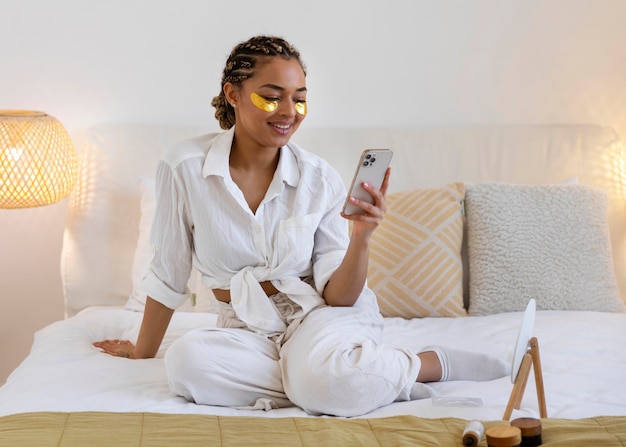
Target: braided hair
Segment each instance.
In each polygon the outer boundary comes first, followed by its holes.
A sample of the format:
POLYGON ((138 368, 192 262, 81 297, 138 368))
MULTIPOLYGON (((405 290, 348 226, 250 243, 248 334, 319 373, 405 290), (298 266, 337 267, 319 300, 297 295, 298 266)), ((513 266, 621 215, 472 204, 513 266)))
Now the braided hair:
POLYGON ((235 111, 226 99, 223 89, 224 85, 229 82, 236 86, 240 86, 242 82, 254 76, 255 70, 260 64, 265 63, 272 57, 281 57, 286 60, 295 58, 306 73, 305 67, 301 60, 299 52, 290 44, 282 38, 273 36, 255 36, 246 41, 241 43, 234 47, 226 62, 222 77, 220 94, 214 97, 211 103, 215 110, 215 117, 219 122, 221 128, 226 130, 231 128, 235 123, 235 111))

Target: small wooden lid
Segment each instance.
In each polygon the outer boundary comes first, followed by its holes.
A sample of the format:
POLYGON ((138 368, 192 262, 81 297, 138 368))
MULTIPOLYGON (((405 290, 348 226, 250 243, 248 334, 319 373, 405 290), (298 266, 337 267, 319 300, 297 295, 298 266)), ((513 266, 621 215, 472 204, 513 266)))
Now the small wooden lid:
POLYGON ((490 447, 511 447, 520 445, 522 438, 521 431, 518 427, 508 426, 494 426, 486 430, 486 434, 487 442, 490 447))
POLYGON ((541 421, 540 419, 530 418, 519 418, 511 421, 511 425, 520 428, 522 437, 531 437, 541 435, 542 430, 541 421))

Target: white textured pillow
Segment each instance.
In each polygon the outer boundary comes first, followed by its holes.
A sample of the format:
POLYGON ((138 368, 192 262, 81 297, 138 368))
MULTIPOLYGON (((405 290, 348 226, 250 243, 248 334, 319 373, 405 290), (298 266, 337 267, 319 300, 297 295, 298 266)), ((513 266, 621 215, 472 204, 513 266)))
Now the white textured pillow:
MULTIPOLYGON (((141 282, 149 267, 152 251, 150 240, 150 234, 156 206, 155 183, 153 179, 143 177, 139 179, 141 196, 140 206, 141 212, 139 227, 139 236, 134 255, 132 269, 132 291, 125 308, 130 310, 143 312, 146 300, 146 293, 140 288, 141 282)), ((189 300, 177 310, 182 311, 215 312, 216 308, 212 292, 201 284, 199 273, 194 268, 188 283, 189 289, 194 292, 195 304, 189 300)))
POLYGON ((607 217, 607 197, 603 191, 579 185, 555 185, 467 184, 465 201, 469 267, 469 315, 481 315, 524 310, 529 299, 536 298, 538 310, 585 310, 615 312, 624 311, 624 306, 619 294, 613 267, 607 217))

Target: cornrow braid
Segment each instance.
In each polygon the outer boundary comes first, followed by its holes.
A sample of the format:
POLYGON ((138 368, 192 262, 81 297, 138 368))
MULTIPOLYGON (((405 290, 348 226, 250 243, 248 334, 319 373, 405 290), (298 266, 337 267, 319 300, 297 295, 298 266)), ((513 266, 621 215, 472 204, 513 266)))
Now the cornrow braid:
POLYGON ((233 108, 226 99, 223 89, 224 85, 229 82, 236 86, 240 86, 244 81, 253 77, 255 73, 255 69, 272 57, 281 57, 287 60, 295 58, 306 73, 304 65, 301 60, 299 52, 289 43, 280 37, 270 36, 255 36, 246 41, 241 43, 234 47, 227 60, 222 75, 220 95, 214 97, 211 103, 215 110, 215 117, 218 121, 222 129, 230 129, 235 123, 235 113, 233 108))

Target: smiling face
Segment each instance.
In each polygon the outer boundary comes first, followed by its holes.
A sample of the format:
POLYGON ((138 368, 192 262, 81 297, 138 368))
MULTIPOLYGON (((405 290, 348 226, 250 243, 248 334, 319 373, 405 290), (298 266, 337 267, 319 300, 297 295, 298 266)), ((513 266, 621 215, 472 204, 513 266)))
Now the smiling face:
POLYGON ((304 70, 296 58, 286 59, 279 57, 271 57, 256 67, 254 75, 237 86, 230 83, 224 84, 224 93, 229 103, 235 105, 236 124, 235 129, 235 137, 237 144, 253 145, 262 148, 277 148, 286 144, 304 119, 306 112, 306 80, 304 70))

